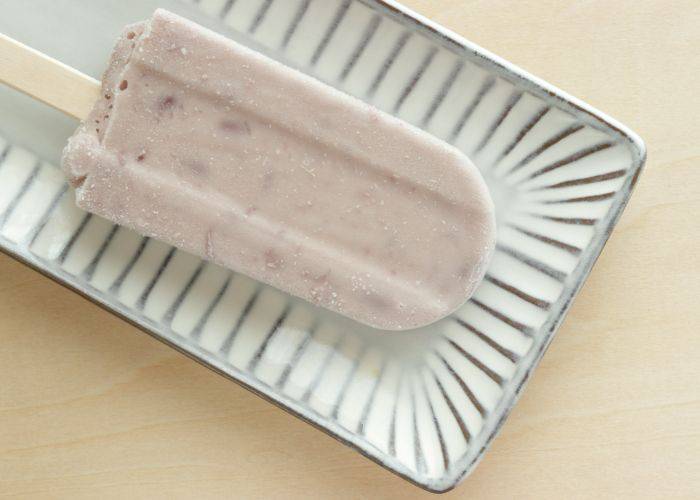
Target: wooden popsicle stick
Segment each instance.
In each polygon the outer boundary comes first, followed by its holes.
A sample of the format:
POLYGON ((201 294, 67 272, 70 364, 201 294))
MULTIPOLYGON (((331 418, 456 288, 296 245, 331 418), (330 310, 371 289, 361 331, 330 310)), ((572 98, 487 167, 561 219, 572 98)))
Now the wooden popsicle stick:
POLYGON ((81 120, 85 119, 100 96, 101 87, 99 81, 72 68, 44 54, 0 33, 0 83, 4 83, 71 116, 81 120))

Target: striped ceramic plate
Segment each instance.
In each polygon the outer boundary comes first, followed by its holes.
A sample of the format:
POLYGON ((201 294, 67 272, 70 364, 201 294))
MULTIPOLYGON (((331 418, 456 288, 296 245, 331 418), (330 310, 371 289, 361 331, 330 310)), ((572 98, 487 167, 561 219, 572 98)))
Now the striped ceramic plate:
POLYGON ((194 358, 314 424, 398 474, 431 491, 449 490, 472 469, 501 425, 594 262, 629 197, 644 160, 644 147, 637 137, 611 119, 477 47, 387 0, 198 0, 196 7, 219 22, 221 31, 230 32, 267 53, 453 143, 472 158, 484 174, 496 203, 499 227, 498 247, 485 279, 473 298, 452 316, 429 327, 407 333, 377 332, 313 308, 278 291, 75 209, 72 192, 55 166, 3 140, 0 170, 0 248, 84 294, 194 358))

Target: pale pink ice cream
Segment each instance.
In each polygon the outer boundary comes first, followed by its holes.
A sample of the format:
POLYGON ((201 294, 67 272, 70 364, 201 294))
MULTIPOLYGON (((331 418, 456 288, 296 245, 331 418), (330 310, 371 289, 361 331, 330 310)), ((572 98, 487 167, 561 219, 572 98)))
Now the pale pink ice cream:
POLYGON ((77 204, 82 208, 376 328, 399 330, 427 325, 451 313, 468 299, 481 279, 495 243, 494 206, 480 173, 463 154, 424 132, 339 91, 167 11, 157 10, 149 21, 127 27, 116 46, 103 80, 103 97, 70 140, 64 152, 63 166, 76 190, 77 204))

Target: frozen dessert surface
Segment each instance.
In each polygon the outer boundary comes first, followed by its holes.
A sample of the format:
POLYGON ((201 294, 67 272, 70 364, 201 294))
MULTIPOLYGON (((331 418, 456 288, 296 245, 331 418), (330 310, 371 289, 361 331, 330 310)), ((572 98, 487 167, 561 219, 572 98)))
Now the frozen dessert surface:
POLYGON ((446 316, 466 301, 482 278, 495 241, 493 204, 478 170, 456 149, 405 123, 335 89, 167 11, 157 10, 150 20, 127 27, 117 43, 103 81, 102 96, 87 119, 73 135, 64 152, 63 167, 76 189, 77 204, 82 208, 277 287, 282 290, 376 328, 398 330, 423 326, 446 316))

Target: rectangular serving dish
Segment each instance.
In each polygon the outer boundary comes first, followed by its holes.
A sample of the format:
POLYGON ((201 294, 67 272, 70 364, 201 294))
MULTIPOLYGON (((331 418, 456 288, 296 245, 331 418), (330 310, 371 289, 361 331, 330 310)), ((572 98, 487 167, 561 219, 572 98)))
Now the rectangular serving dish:
POLYGON ((194 19, 420 127, 466 152, 483 172, 496 204, 499 232, 497 250, 486 277, 473 298, 452 316, 428 327, 408 332, 379 332, 318 309, 278 291, 78 210, 56 163, 63 143, 77 124, 7 89, 0 89, 0 249, 85 296, 179 350, 319 428, 411 482, 436 493, 451 489, 475 467, 509 412, 594 263, 629 198, 646 156, 639 137, 614 120, 390 0, 245 0, 151 1, 127 4, 106 0, 78 6, 73 2, 40 0, 41 6, 14 0, 4 4, 0 30, 97 77, 102 70, 114 39, 124 24, 146 18, 157 4, 194 19), (27 24, 39 7, 44 22, 64 27, 66 43, 56 45, 41 26, 27 24), (86 33, 78 31, 77 19, 91 19, 86 33))

